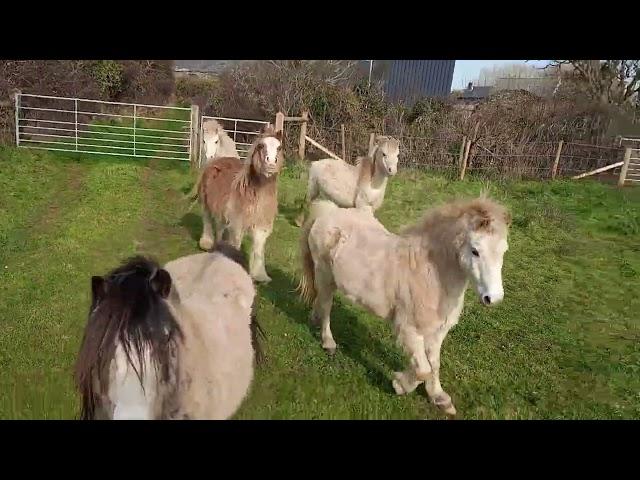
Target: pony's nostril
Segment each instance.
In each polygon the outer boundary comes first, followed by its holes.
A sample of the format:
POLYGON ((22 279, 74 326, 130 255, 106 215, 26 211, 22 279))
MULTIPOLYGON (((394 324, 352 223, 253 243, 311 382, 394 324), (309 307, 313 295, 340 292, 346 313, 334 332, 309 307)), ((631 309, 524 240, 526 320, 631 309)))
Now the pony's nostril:
POLYGON ((490 296, 486 295, 484 296, 483 297, 483 302, 485 305, 489 305, 491 304, 491 300, 490 296))

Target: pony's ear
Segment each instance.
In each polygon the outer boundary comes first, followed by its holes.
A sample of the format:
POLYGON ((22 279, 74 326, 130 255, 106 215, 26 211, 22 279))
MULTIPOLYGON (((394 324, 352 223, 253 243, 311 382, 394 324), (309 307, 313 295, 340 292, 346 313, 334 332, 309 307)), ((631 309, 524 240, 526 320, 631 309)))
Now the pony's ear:
POLYGON ((171 289, 172 281, 170 275, 167 271, 163 269, 159 269, 156 273, 151 280, 151 286, 153 290, 163 298, 167 298, 169 294, 171 289))
POLYGON ((92 303, 96 303, 99 300, 105 295, 106 291, 106 284, 104 278, 99 276, 92 276, 91 282, 92 296, 92 303))
POLYGON ((275 133, 275 131, 273 126, 271 123, 267 123, 262 127, 261 132, 264 135, 274 135, 275 133))
POLYGON ((284 136, 283 130, 279 130, 275 132, 275 138, 279 140, 282 144, 283 140, 283 136, 284 136))
POLYGON ((264 145, 262 142, 258 142, 253 151, 253 153, 250 160, 252 162, 260 162, 264 161, 265 158, 264 145))

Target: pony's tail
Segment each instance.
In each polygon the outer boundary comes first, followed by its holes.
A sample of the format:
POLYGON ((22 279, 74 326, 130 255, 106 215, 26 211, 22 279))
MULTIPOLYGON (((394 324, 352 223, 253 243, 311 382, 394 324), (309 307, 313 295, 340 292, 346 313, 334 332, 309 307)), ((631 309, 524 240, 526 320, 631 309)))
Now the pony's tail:
POLYGON ((310 231, 317 218, 326 213, 338 208, 336 205, 328 201, 323 200, 313 202, 310 207, 308 216, 302 228, 300 238, 300 247, 302 267, 302 272, 300 281, 297 289, 305 302, 312 303, 317 294, 315 286, 315 266, 309 245, 309 237, 310 231))
POLYGON ((198 201, 201 195, 200 188, 205 170, 205 166, 199 169, 197 179, 188 195, 187 194, 187 199, 191 201, 189 208, 190 211, 198 201))
POLYGON ((263 349, 262 344, 266 336, 262 328, 257 319, 256 309, 256 305, 254 301, 252 308, 250 327, 252 344, 254 350, 255 356, 255 360, 258 365, 262 364, 265 358, 263 349))
MULTIPOLYGON (((304 196, 299 200, 298 210, 298 214, 295 220, 295 225, 298 227, 302 227, 304 223, 305 219, 305 215, 308 204, 314 200, 310 195, 311 188, 310 184, 311 176, 309 168, 305 168, 300 178, 305 186, 306 184, 306 188, 304 196)), ((315 196, 319 195, 316 191, 315 196)), ((317 189, 317 186, 314 187, 317 189)))

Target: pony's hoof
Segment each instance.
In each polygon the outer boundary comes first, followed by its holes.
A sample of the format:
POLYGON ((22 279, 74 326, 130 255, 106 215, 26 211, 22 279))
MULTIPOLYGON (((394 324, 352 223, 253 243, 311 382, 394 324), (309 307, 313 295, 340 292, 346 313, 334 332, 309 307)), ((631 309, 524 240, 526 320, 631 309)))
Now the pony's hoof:
POLYGON ((392 381, 392 385, 396 394, 399 395, 403 395, 406 393, 404 388, 403 388, 402 384, 399 379, 399 373, 394 373, 394 377, 395 377, 392 381))
POLYGON ((297 227, 302 227, 302 226, 304 223, 304 215, 301 214, 296 217, 295 222, 294 222, 297 227))
POLYGON ((272 279, 266 274, 260 274, 253 277, 256 282, 263 283, 268 283, 272 281, 272 279))
POLYGON ((455 417, 457 413, 455 406, 454 406, 450 396, 448 394, 444 394, 439 396, 434 399, 433 403, 445 414, 449 417, 455 417))
POLYGON ((328 355, 333 356, 335 355, 337 347, 335 346, 331 347, 323 347, 325 351, 326 351, 328 355))
POLYGON ((457 411, 453 404, 450 404, 448 407, 443 409, 442 412, 446 414, 449 419, 453 419, 456 417, 457 413, 457 411))
POLYGON ((207 238, 201 238, 199 242, 199 247, 203 250, 207 251, 211 249, 213 247, 214 243, 213 239, 207 238))

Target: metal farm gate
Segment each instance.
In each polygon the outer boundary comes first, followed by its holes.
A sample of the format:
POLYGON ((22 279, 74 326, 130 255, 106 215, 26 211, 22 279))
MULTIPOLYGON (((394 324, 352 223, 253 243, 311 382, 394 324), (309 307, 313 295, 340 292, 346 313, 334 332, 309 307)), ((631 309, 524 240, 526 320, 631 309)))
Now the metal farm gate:
POLYGON ((18 147, 70 152, 150 158, 161 158, 190 161, 193 137, 191 108, 172 107, 85 99, 26 94, 18 93, 15 100, 16 143, 18 147))
POLYGON ((634 148, 630 149, 628 155, 626 175, 623 181, 632 184, 640 184, 640 148, 634 148))

